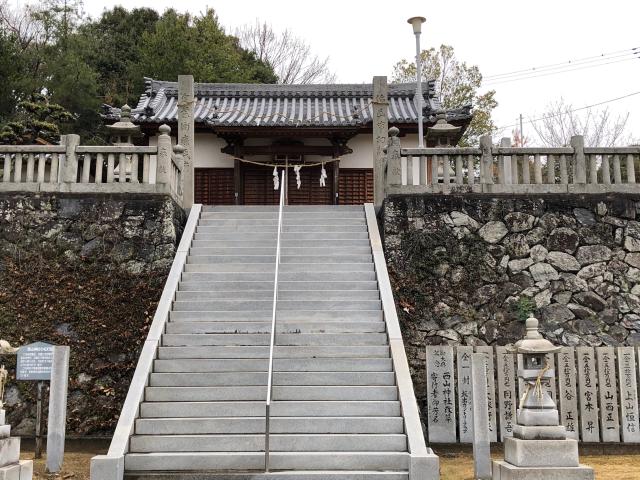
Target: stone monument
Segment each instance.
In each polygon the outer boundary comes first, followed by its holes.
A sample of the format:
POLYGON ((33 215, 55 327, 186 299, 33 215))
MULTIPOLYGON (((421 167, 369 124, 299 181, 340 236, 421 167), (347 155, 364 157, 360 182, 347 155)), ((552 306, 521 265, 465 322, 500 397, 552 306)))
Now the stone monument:
MULTIPOLYGON (((5 424, 5 411, 3 408, 3 402, 4 388, 7 382, 8 374, 4 366, 0 364, 0 479, 5 480, 31 480, 33 471, 33 462, 30 460, 20 460, 20 437, 10 437, 10 425, 5 424)), ((0 341, 1 354, 15 353, 15 350, 11 349, 6 341, 0 341)))
POLYGON ((518 376, 523 380, 524 390, 521 395, 512 437, 506 438, 504 442, 505 461, 493 461, 493 480, 594 480, 594 469, 579 464, 578 445, 577 440, 567 438, 566 428, 559 423, 559 417, 555 402, 549 394, 544 384, 553 381, 555 373, 545 358, 545 354, 552 354, 560 350, 541 336, 538 330, 538 320, 531 315, 526 321, 526 334, 524 339, 518 341, 510 351, 523 355, 522 368, 518 368, 518 376))

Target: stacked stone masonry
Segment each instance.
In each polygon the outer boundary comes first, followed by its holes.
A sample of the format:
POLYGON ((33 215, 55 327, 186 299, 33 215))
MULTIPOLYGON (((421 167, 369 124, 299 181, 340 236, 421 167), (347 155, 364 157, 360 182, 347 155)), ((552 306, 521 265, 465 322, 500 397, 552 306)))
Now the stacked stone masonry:
POLYGON ((640 196, 574 195, 529 197, 483 196, 397 195, 386 199, 381 212, 387 260, 417 394, 421 405, 425 406, 426 388, 424 375, 425 345, 505 345, 517 341, 524 333, 524 320, 530 311, 540 319, 542 334, 558 346, 640 346, 640 215, 640 196))

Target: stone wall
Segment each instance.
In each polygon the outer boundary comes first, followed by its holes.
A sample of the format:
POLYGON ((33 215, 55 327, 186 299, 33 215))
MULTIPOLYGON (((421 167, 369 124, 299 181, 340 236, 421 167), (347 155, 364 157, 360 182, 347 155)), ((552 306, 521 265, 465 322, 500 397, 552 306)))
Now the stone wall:
POLYGON ((640 221, 636 220, 640 199, 626 196, 600 196, 488 197, 484 195, 424 195, 420 196, 391 196, 384 203, 382 213, 385 249, 402 328, 419 401, 425 399, 424 364, 426 344, 479 345, 503 345, 518 340, 524 333, 524 320, 530 311, 540 319, 544 336, 555 343, 569 346, 586 345, 640 345, 640 221))
MULTIPOLYGON (((184 211, 167 196, 118 196, 26 195, 0 195, 0 336, 15 345, 44 341, 71 347, 68 420, 69 435, 109 434, 114 427, 137 361, 138 355, 154 313, 186 219, 184 211)), ((5 395, 9 419, 16 434, 30 436, 35 433, 34 382, 14 382, 15 357, 2 357, 12 377, 5 395)))

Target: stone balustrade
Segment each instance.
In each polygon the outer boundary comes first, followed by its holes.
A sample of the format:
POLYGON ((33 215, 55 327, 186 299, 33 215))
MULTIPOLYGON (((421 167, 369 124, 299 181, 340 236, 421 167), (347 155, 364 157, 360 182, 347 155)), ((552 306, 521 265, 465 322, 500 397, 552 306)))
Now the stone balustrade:
POLYGON ((163 125, 160 129, 157 146, 112 145, 88 146, 81 145, 79 136, 73 134, 62 136, 59 145, 0 145, 0 192, 50 192, 95 193, 170 194, 178 203, 182 205, 182 177, 184 148, 180 145, 171 146, 170 127, 163 125))
POLYGON ((389 139, 386 156, 386 194, 453 193, 510 193, 515 194, 536 193, 578 193, 639 192, 636 182, 635 162, 640 154, 640 147, 585 147, 583 136, 572 136, 570 147, 552 148, 510 147, 508 138, 503 139, 500 146, 493 146, 490 136, 481 137, 479 147, 469 148, 442 147, 436 148, 402 148, 397 128, 389 128, 389 139))

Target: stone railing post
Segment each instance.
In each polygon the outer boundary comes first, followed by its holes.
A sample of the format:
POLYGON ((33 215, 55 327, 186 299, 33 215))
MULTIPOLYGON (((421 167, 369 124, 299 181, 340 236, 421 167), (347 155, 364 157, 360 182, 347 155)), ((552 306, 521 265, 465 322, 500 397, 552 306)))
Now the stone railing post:
POLYGON ((386 185, 402 185, 402 171, 400 147, 400 139, 398 138, 399 130, 395 127, 391 127, 388 132, 388 142, 386 154, 387 163, 386 164, 386 185))
POLYGON ((373 79, 373 95, 372 99, 373 115, 373 153, 374 157, 373 161, 374 181, 374 205, 376 209, 380 207, 384 199, 384 190, 385 186, 384 171, 385 155, 384 150, 387 146, 388 140, 388 88, 386 76, 375 76, 373 79))
POLYGON ((488 134, 480 137, 481 158, 480 161, 480 184, 493 184, 493 167, 492 144, 492 138, 488 134))
POLYGON ((64 183, 76 183, 77 181, 78 162, 76 152, 76 148, 80 142, 80 137, 76 134, 69 134, 65 136, 65 159, 62 179, 64 183))
POLYGON ((174 180, 178 183, 173 186, 174 190, 178 195, 179 197, 183 197, 184 185, 184 155, 185 149, 181 144, 176 144, 173 148, 174 157, 173 161, 176 165, 180 173, 179 172, 178 178, 174 180))
MULTIPOLYGON (((502 174, 504 178, 502 183, 507 184, 512 184, 512 157, 510 156, 501 155, 501 166, 502 174)), ((511 139, 508 137, 503 137, 500 142, 500 147, 507 148, 511 147, 511 139)))
POLYGON ((584 152, 584 137, 580 135, 576 135, 571 137, 570 143, 574 150, 573 159, 573 183, 582 184, 586 184, 586 160, 584 152))
POLYGON ((164 124, 159 127, 158 143, 156 183, 161 184, 170 184, 171 155, 172 153, 171 138, 169 134, 171 130, 169 126, 164 124))
POLYGON ((193 170, 194 160, 194 79, 192 75, 178 75, 178 142, 185 148, 184 157, 184 165, 182 174, 183 178, 183 208, 188 209, 193 205, 194 199, 194 174, 193 170))

